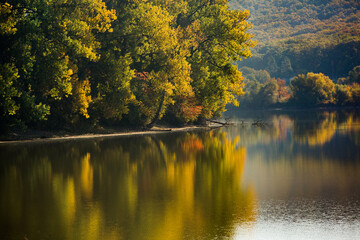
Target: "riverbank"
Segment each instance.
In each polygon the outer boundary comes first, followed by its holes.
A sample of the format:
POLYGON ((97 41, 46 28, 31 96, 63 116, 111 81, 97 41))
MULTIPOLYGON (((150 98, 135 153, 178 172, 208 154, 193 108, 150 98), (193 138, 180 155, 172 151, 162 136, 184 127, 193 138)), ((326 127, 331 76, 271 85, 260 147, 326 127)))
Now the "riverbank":
POLYGON ((30 130, 30 131, 19 133, 12 133, 5 135, 0 136, 0 144, 22 143, 31 142, 39 142, 58 141, 71 140, 84 139, 116 137, 122 136, 145 135, 162 134, 166 133, 179 132, 184 132, 205 129, 212 129, 220 127, 224 125, 211 123, 206 125, 192 125, 181 127, 155 126, 149 129, 103 129, 96 132, 82 133, 76 133, 61 131, 57 132, 39 131, 30 130))

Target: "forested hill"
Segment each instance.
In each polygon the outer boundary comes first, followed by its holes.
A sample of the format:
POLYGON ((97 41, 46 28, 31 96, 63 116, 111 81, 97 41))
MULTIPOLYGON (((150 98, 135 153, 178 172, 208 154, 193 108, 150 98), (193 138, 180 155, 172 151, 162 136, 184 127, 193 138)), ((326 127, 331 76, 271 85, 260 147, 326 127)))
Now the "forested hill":
POLYGON ((311 71, 318 72, 322 72, 334 78, 344 76, 355 66, 360 64, 360 0, 330 0, 326 1, 314 0, 232 0, 231 4, 234 9, 246 9, 250 10, 251 16, 250 20, 254 26, 252 31, 258 44, 254 52, 254 57, 249 61, 244 62, 241 66, 248 66, 258 69, 266 69, 273 77, 291 77, 297 74, 311 71))

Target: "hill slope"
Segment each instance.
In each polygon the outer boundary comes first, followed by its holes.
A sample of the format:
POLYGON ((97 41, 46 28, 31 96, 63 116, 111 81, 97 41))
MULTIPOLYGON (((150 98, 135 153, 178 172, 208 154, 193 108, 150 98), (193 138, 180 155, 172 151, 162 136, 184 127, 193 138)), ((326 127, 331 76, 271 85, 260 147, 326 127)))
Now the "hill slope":
POLYGON ((251 16, 250 20, 254 25, 253 32, 259 45, 254 49, 254 57, 240 64, 240 66, 248 66, 257 69, 265 69, 271 73, 274 77, 291 77, 297 74, 311 71, 316 72, 322 72, 334 78, 346 75, 353 67, 360 64, 360 0, 330 0, 326 1, 314 0, 232 0, 231 4, 233 8, 247 9, 250 10, 251 16))

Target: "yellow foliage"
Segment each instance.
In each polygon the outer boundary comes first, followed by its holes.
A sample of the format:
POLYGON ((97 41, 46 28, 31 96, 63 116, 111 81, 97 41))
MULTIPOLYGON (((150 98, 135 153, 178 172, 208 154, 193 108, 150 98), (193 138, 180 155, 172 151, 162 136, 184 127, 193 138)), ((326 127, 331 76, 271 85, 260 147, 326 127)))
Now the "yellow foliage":
POLYGON ((12 11, 13 6, 6 2, 4 3, 0 3, 0 35, 8 35, 15 34, 17 30, 17 28, 15 27, 17 23, 17 19, 15 17, 13 10, 12 11))
POLYGON ((73 99, 74 97, 74 105, 75 111, 77 111, 82 115, 87 118, 89 118, 90 117, 87 110, 88 110, 89 105, 92 101, 90 93, 91 92, 90 83, 88 79, 87 79, 83 81, 75 81, 74 84, 73 99))

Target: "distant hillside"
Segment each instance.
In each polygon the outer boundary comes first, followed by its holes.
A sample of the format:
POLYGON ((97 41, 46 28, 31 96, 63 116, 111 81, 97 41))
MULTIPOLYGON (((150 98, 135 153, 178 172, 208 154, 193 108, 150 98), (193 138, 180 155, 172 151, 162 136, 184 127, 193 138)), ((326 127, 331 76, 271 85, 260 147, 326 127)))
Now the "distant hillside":
POLYGON ((252 15, 250 19, 254 26, 252 31, 255 37, 258 42, 258 46, 254 49, 254 57, 241 63, 240 66, 248 66, 257 69, 266 69, 272 76, 285 78, 293 76, 300 73, 305 73, 310 71, 317 72, 322 72, 334 78, 346 75, 353 67, 360 64, 360 0, 330 0, 326 1, 316 0, 232 0, 231 4, 233 8, 248 9, 252 15))

